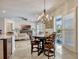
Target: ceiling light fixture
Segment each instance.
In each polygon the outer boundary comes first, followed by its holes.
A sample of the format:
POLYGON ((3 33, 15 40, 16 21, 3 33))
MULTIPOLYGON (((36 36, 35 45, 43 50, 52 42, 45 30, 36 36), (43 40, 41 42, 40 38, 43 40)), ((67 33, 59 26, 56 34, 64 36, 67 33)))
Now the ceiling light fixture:
POLYGON ((38 17, 38 21, 42 21, 40 22, 44 23, 49 20, 49 17, 46 11, 46 1, 44 0, 44 10, 42 14, 38 17))

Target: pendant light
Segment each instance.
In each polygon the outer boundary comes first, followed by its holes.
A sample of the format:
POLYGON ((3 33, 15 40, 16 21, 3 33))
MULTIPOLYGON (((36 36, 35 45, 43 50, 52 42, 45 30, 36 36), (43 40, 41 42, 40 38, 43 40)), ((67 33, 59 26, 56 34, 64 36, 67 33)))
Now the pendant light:
POLYGON ((42 21, 40 22, 44 23, 49 20, 48 13, 47 15, 46 8, 46 0, 44 0, 44 9, 42 14, 38 17, 38 21, 42 21))

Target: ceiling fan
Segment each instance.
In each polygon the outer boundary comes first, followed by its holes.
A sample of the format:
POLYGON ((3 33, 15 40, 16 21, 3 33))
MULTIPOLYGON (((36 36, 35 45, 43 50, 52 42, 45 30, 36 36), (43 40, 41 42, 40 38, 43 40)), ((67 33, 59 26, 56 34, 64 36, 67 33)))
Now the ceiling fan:
POLYGON ((27 18, 23 17, 17 17, 19 18, 26 21, 27 20, 29 20, 27 18))
POLYGON ((28 19, 22 16, 8 16, 5 18, 16 18, 27 21, 28 19))

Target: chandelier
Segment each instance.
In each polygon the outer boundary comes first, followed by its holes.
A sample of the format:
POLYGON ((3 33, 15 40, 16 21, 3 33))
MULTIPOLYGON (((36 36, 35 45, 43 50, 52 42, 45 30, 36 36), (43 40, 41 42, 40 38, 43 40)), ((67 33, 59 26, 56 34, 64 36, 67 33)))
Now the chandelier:
POLYGON ((38 21, 40 21, 45 24, 48 20, 49 22, 49 17, 46 11, 45 7, 46 1, 44 0, 44 9, 42 14, 38 17, 38 21))

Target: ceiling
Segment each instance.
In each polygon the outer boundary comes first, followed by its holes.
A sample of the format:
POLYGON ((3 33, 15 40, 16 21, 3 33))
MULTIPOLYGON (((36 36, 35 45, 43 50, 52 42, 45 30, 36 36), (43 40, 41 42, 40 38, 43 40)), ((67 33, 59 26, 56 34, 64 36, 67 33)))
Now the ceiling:
MULTIPOLYGON (((44 4, 44 0, 0 0, 0 16, 14 17, 21 17, 19 16, 24 17, 30 20, 34 20, 33 21, 37 19, 38 15, 39 15, 43 12, 44 4), (2 12, 6 11, 5 12, 5 13, 2 12)), ((50 8, 54 8, 59 4, 57 3, 62 3, 60 2, 65 0, 63 0, 59 1, 61 0, 46 0, 46 10, 49 10, 50 8)))

